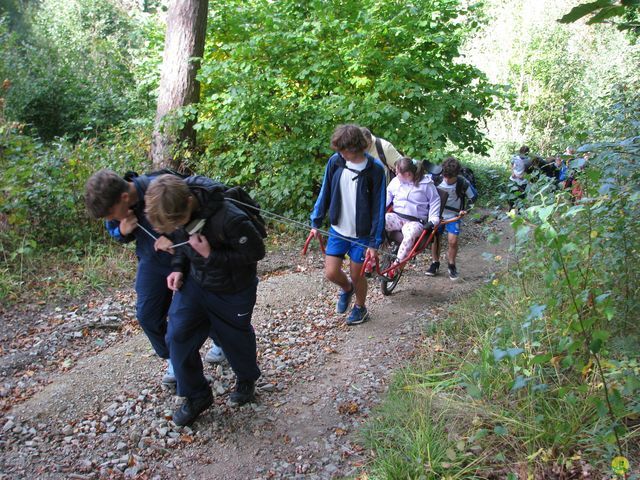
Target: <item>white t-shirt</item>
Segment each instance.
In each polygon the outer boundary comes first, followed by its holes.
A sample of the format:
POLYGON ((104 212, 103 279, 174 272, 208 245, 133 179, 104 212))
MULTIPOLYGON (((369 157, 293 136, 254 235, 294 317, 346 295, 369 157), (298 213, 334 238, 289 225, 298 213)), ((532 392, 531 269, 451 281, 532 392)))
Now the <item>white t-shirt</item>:
POLYGON ((525 172, 531 162, 528 156, 524 156, 516 155, 511 158, 512 174, 510 180, 515 182, 519 184, 526 183, 526 181, 524 178, 525 172))
POLYGON ((461 199, 458 197, 456 189, 457 181, 452 184, 448 184, 444 178, 441 183, 437 186, 438 190, 442 190, 448 193, 446 204, 442 215, 445 220, 452 218, 458 215, 457 211, 447 208, 445 207, 449 207, 454 209, 459 210, 461 206, 461 199))
POLYGON ((341 203, 340 216, 337 224, 332 225, 333 229, 341 235, 346 237, 357 238, 356 221, 356 202, 358 182, 363 181, 363 176, 354 181, 357 176, 367 165, 367 160, 360 163, 354 163, 347 160, 346 167, 341 174, 340 183, 340 189, 341 203), (356 170, 355 172, 348 169, 356 170))

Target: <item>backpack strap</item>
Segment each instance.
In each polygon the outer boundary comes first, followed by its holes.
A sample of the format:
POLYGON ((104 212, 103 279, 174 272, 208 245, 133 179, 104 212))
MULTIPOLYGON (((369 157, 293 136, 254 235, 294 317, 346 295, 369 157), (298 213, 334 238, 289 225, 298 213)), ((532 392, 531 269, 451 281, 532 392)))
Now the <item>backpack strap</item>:
POLYGON ((464 211, 467 198, 466 191, 469 187, 469 183, 467 179, 462 175, 458 175, 456 183, 456 193, 461 202, 460 209, 464 211))
POLYGON ((375 144, 376 150, 378 154, 380 160, 382 161, 386 168, 389 168, 387 164, 386 155, 385 155, 383 147, 380 138, 376 137, 375 144))

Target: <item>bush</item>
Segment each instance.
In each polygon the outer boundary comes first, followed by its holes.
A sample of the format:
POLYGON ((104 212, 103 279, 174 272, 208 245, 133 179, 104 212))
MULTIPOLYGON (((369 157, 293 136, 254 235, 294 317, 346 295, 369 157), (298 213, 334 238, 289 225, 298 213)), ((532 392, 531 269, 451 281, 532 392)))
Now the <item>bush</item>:
POLYGON ((324 2, 302 2, 286 0, 273 3, 236 1, 212 2, 209 27, 209 39, 199 77, 202 83, 202 100, 198 110, 198 130, 206 150, 201 159, 193 162, 195 170, 252 187, 267 207, 306 218, 321 182, 323 168, 330 154, 329 137, 338 123, 356 123, 367 126, 376 134, 390 141, 406 154, 420 158, 440 159, 445 156, 451 142, 459 148, 484 153, 488 143, 478 129, 482 117, 494 107, 501 92, 487 80, 483 73, 459 60, 459 47, 466 34, 477 25, 475 11, 456 1, 421 1, 399 4, 376 0, 356 0, 324 2))
POLYGON ((62 135, 76 140, 89 132, 101 134, 113 125, 133 117, 151 116, 153 94, 148 85, 138 85, 137 80, 143 80, 147 70, 156 64, 151 61, 140 62, 137 58, 151 57, 159 61, 157 36, 151 36, 146 44, 141 32, 153 32, 142 17, 131 16, 110 2, 96 2, 85 0, 76 0, 61 3, 53 0, 45 0, 26 7, 15 13, 13 21, 0 18, 0 79, 10 79, 12 87, 5 97, 7 116, 26 125, 31 132, 48 141, 62 135))

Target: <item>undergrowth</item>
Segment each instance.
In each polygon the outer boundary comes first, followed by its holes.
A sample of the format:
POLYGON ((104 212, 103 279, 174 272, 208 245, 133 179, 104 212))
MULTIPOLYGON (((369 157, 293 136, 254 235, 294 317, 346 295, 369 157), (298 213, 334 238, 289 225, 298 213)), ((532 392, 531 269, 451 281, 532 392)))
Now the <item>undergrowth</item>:
POLYGON ((509 215, 515 236, 509 270, 453 307, 446 318, 430 327, 428 346, 437 345, 408 370, 400 371, 383 406, 365 430, 364 439, 375 454, 365 473, 370 478, 526 478, 584 477, 589 478, 639 478, 640 438, 640 336, 638 291, 639 201, 637 162, 640 157, 640 136, 618 142, 583 146, 595 156, 589 165, 575 161, 573 174, 582 191, 580 196, 556 188, 550 183, 529 189, 529 198, 509 215), (437 452, 446 445, 448 454, 431 458, 402 452, 437 452), (401 436, 394 433, 395 423, 403 425, 401 436), (417 420, 405 422, 406 418, 425 419, 427 426, 417 420), (432 435, 419 436, 425 429, 432 435))

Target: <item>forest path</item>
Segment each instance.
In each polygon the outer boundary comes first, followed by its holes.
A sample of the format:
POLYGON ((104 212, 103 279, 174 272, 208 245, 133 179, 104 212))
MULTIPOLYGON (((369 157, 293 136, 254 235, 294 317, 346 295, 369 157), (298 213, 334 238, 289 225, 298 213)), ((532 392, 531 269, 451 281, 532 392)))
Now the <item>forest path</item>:
MULTIPOLYGON (((343 315, 334 314, 336 287, 322 279, 322 258, 316 251, 303 260, 292 250, 270 253, 261 266, 263 272, 253 319, 258 339, 259 362, 262 372, 256 402, 239 408, 227 404, 228 393, 233 385, 233 375, 227 364, 204 368, 212 378, 216 401, 191 428, 178 428, 166 419, 179 399, 157 384, 164 367, 151 352, 145 336, 137 331, 127 336, 121 335, 97 352, 80 348, 73 367, 54 374, 5 413, 0 425, 0 479, 33 476, 40 478, 200 478, 205 479, 338 478, 354 473, 367 459, 356 432, 385 392, 393 371, 405 365, 419 349, 434 347, 424 328, 441 318, 449 305, 487 281, 506 261, 487 260, 486 252, 505 258, 511 235, 508 225, 489 216, 481 225, 468 221, 463 227, 458 264, 461 280, 450 282, 445 268, 436 278, 424 275, 430 260, 424 254, 406 269, 392 296, 382 296, 378 282, 370 280, 368 306, 372 319, 361 326, 346 327, 343 315), (488 231, 500 234, 500 243, 492 246, 485 241, 488 231)), ((24 373, 25 353, 15 349, 0 358, 0 367, 16 376, 24 373)), ((131 292, 107 301, 108 309, 129 302, 119 316, 131 322, 131 292)), ((31 377, 45 377, 48 371, 35 370, 31 377)), ((93 308, 83 317, 95 317, 93 308)))

